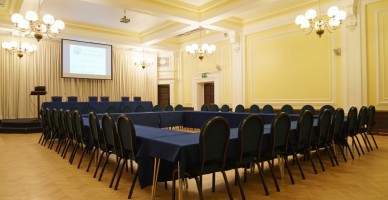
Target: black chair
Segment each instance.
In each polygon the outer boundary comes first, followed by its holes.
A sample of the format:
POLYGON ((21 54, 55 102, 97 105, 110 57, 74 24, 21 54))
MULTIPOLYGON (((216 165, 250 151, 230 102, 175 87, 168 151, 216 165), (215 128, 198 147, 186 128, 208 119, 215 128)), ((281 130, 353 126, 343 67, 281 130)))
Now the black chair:
POLYGON ((259 174, 262 182, 265 194, 269 195, 268 189, 264 179, 262 168, 259 162, 256 162, 258 158, 260 158, 262 138, 263 137, 264 125, 262 118, 258 115, 252 114, 242 120, 239 126, 238 133, 238 154, 236 158, 227 159, 229 164, 235 171, 236 179, 240 188, 240 192, 242 196, 242 199, 245 199, 245 195, 241 183, 238 168, 244 168, 244 183, 246 180, 246 169, 250 167, 251 163, 253 162, 257 164, 259 170, 259 174))
POLYGON ((279 156, 285 160, 285 165, 288 171, 290 179, 292 184, 294 184, 294 180, 288 165, 288 158, 287 154, 288 144, 288 140, 290 131, 290 127, 291 123, 288 114, 284 112, 280 112, 274 119, 271 124, 270 139, 271 137, 271 146, 270 150, 266 152, 262 152, 259 161, 267 161, 269 166, 270 171, 276 187, 277 191, 280 191, 279 185, 276 179, 274 172, 273 160, 279 156))
POLYGON ((219 111, 219 106, 216 104, 212 104, 210 108, 210 111, 217 112, 219 111))
MULTIPOLYGON (((98 180, 101 181, 104 172, 110 156, 112 154, 116 154, 117 157, 117 150, 115 145, 116 143, 115 142, 119 139, 114 140, 117 135, 115 132, 116 132, 116 128, 114 120, 110 114, 108 113, 104 113, 101 120, 102 122, 102 130, 107 150, 105 154, 105 161, 98 180)), ((111 181, 110 187, 112 187, 114 179, 115 174, 117 171, 117 166, 116 164, 116 169, 111 181)))
POLYGON ((53 102, 62 102, 62 96, 53 96, 51 97, 52 101, 53 102))
POLYGON ((42 108, 40 110, 41 122, 42 128, 43 128, 41 136, 38 142, 39 144, 43 145, 45 142, 49 137, 50 131, 51 131, 49 127, 46 111, 46 109, 42 108))
POLYGON ((251 113, 260 113, 260 109, 258 105, 254 104, 250 106, 249 111, 251 113))
POLYGON ((174 111, 174 110, 173 106, 169 104, 169 106, 168 104, 165 108, 165 111, 174 111))
MULTIPOLYGON (((104 147, 105 144, 103 143, 102 138, 101 130, 99 120, 97 116, 94 112, 90 112, 88 116, 89 121, 90 133, 91 140, 93 145, 92 148, 92 152, 90 160, 88 166, 86 170, 88 172, 96 154, 96 152, 102 151, 102 154, 104 154, 106 150, 104 147)), ((98 163, 100 163, 100 159, 99 158, 98 163)))
POLYGON ((334 146, 334 144, 337 144, 343 157, 345 162, 347 161, 346 157, 344 153, 343 147, 339 141, 340 141, 341 135, 343 130, 344 114, 344 110, 341 108, 337 108, 334 114, 332 122, 332 135, 333 141, 329 141, 328 140, 329 145, 334 146), (331 142, 331 144, 329 143, 331 142))
MULTIPOLYGON (((353 153, 348 142, 349 133, 355 130, 356 125, 357 121, 357 108, 353 107, 352 106, 349 110, 347 117, 347 126, 342 130, 340 130, 340 134, 336 133, 340 136, 336 137, 335 138, 335 142, 339 147, 341 150, 341 152, 345 161, 346 161, 346 159, 345 154, 344 154, 342 149, 345 148, 347 148, 353 160, 354 158, 353 153)), ((357 151, 358 151, 358 147, 356 146, 357 151)))
POLYGON ((326 109, 330 111, 328 112, 330 112, 332 116, 334 116, 335 108, 331 105, 323 105, 320 109, 320 113, 324 111, 326 109))
POLYGON ((55 108, 54 107, 51 111, 51 125, 52 135, 49 143, 48 148, 52 149, 53 146, 56 139, 57 139, 59 144, 60 139, 61 130, 60 125, 59 114, 57 109, 55 108))
POLYGON ((135 108, 135 112, 145 112, 145 110, 144 106, 140 105, 139 105, 135 108))
POLYGON ((222 106, 220 110, 222 112, 229 112, 230 111, 230 107, 226 104, 222 105, 222 106))
POLYGON ((68 96, 67 99, 68 102, 77 102, 78 100, 77 96, 68 96))
POLYGON ((274 109, 273 109, 272 105, 267 104, 265 105, 264 105, 262 109, 262 113, 274 113, 274 109))
POLYGON ((109 96, 101 96, 100 99, 101 102, 109 102, 109 96))
MULTIPOLYGON (((122 152, 123 156, 121 160, 123 160, 122 166, 117 179, 115 187, 115 191, 117 189, 121 176, 123 169, 126 164, 127 167, 128 163, 128 160, 131 160, 131 164, 132 174, 133 172, 132 161, 135 161, 136 153, 137 153, 136 140, 136 134, 133 122, 126 116, 124 115, 120 115, 117 120, 117 129, 120 143, 121 143, 122 152)), ((132 194, 137 178, 137 171, 134 178, 132 182, 131 188, 129 193, 128 198, 131 198, 132 194)), ((118 163, 120 163, 119 159, 118 163)))
POLYGON ((77 168, 79 168, 83 159, 83 157, 86 151, 89 151, 88 142, 89 144, 90 140, 88 136, 85 132, 84 130, 83 119, 81 115, 78 110, 74 110, 72 115, 73 125, 74 125, 75 139, 76 142, 69 160, 70 164, 72 164, 74 160, 78 147, 81 147, 82 151, 82 154, 79 161, 77 168))
POLYGON ((209 109, 208 105, 204 104, 201 106, 201 111, 209 111, 209 109))
POLYGON ((366 136, 365 131, 366 133, 367 115, 368 110, 366 106, 362 106, 359 111, 358 118, 358 130, 356 134, 361 136, 364 142, 366 148, 369 153, 370 149, 373 150, 369 140, 368 137, 364 137, 366 136))
POLYGON ((179 104, 175 106, 175 111, 183 111, 184 109, 184 107, 180 104, 179 104))
POLYGON ((324 111, 320 113, 318 120, 316 135, 316 140, 312 140, 312 145, 315 150, 323 172, 325 169, 319 152, 320 148, 324 148, 328 153, 328 154, 333 167, 334 165, 333 156, 332 158, 333 153, 330 148, 327 147, 327 139, 330 131, 331 123, 331 115, 329 110, 324 110, 324 111))
POLYGON ((75 134, 73 122, 72 117, 72 113, 68 110, 67 110, 64 112, 65 116, 65 122, 67 126, 67 130, 70 138, 69 139, 67 142, 63 151, 62 154, 63 159, 65 158, 67 153, 70 146, 72 146, 72 148, 74 148, 75 134))
POLYGON ((364 153, 360 142, 357 136, 358 128, 358 112, 356 107, 352 106, 348 111, 347 122, 348 123, 347 130, 348 137, 351 137, 352 141, 352 143, 355 147, 359 156, 361 156, 361 154, 356 142, 357 139, 358 144, 361 149, 362 152, 364 153))
POLYGON ((163 110, 160 105, 155 105, 152 110, 154 112, 159 112, 163 111, 163 110))
MULTIPOLYGON (((201 129, 199 139, 199 147, 200 163, 190 166, 185 169, 184 176, 188 178, 195 178, 199 195, 199 199, 203 200, 202 187, 202 176, 208 174, 217 172, 221 172, 223 176, 224 180, 228 193, 230 199, 233 199, 230 187, 229 186, 228 180, 224 170, 228 143, 230 132, 230 128, 228 123, 224 117, 216 116, 208 121, 201 129)), ((175 172, 173 178, 173 198, 175 195, 175 172)), ((215 176, 213 173, 213 178, 212 191, 216 190, 215 189, 215 176)))
POLYGON ((89 102, 97 102, 98 101, 98 97, 96 96, 89 96, 88 99, 89 102))
POLYGON ((64 143, 66 144, 68 139, 70 139, 65 121, 65 115, 63 109, 59 109, 58 112, 58 118, 59 122, 60 134, 58 144, 56 150, 57 153, 61 153, 60 152, 64 143))
POLYGON ((122 102, 129 102, 129 97, 127 96, 122 96, 121 99, 122 102))
POLYGON ((302 113, 300 114, 304 113, 305 110, 310 110, 308 111, 312 112, 313 116, 315 113, 315 108, 313 106, 309 105, 304 105, 301 109, 300 113, 302 113))
POLYGON ((372 105, 368 107, 367 116, 366 130, 365 133, 367 138, 368 133, 371 136, 374 142, 376 149, 378 149, 378 146, 373 135, 372 130, 375 124, 375 106, 372 105))
POLYGON ((235 111, 233 112, 245 112, 245 109, 243 105, 239 104, 235 107, 235 111))
POLYGON ((293 107, 291 105, 287 104, 286 104, 282 106, 280 110, 280 112, 284 112, 288 114, 292 114, 294 111, 293 107))
POLYGON ((299 117, 297 122, 296 143, 293 144, 291 149, 294 160, 296 160, 303 179, 305 179, 305 176, 299 162, 298 156, 296 155, 300 154, 306 156, 307 156, 308 161, 309 159, 311 163, 315 174, 317 174, 317 171, 311 155, 310 144, 311 137, 311 133, 313 129, 313 125, 314 119, 312 112, 308 110, 305 110, 299 117))

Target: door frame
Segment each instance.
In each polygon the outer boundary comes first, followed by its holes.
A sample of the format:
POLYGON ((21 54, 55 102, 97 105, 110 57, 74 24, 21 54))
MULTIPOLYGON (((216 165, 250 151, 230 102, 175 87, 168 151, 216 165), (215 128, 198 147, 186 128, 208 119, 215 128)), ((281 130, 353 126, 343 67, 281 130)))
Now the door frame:
POLYGON ((193 78, 192 89, 193 87, 193 94, 192 92, 193 100, 192 105, 195 111, 196 110, 200 110, 200 107, 203 105, 204 101, 204 84, 213 82, 214 86, 214 104, 220 105, 221 99, 221 95, 222 93, 220 85, 221 81, 221 73, 218 72, 214 73, 208 74, 206 78, 202 78, 202 76, 200 75, 193 78))

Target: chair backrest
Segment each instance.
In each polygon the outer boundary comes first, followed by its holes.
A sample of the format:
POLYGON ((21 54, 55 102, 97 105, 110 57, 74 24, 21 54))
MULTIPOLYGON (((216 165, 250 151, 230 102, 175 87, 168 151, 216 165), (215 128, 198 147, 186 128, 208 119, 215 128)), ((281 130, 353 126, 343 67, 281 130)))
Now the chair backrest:
POLYGON ((60 129, 64 135, 68 136, 67 127, 65 121, 65 117, 63 109, 59 109, 58 111, 58 115, 59 125, 60 129))
POLYGON ((298 141, 297 150, 303 150, 308 147, 310 146, 310 141, 311 133, 313 126, 314 119, 312 111, 306 110, 299 116, 297 124, 297 129, 298 141))
POLYGON ((201 111, 209 111, 209 107, 205 104, 204 103, 201 107, 201 111))
POLYGON ((53 96, 51 97, 52 101, 53 102, 62 102, 62 96, 53 96))
POLYGON ((203 168, 207 163, 215 163, 219 162, 221 168, 224 164, 227 146, 230 134, 230 128, 228 123, 225 118, 219 116, 215 116, 206 122, 201 129, 199 138, 200 156, 201 163, 203 168))
POLYGON ((218 112, 219 110, 219 106, 216 104, 212 104, 210 108, 210 111, 218 112))
POLYGON ((347 135, 344 136, 352 136, 356 134, 357 128, 357 116, 358 112, 356 107, 352 106, 349 110, 348 112, 347 119, 347 135))
POLYGON ((139 105, 135 108, 135 112, 145 112, 145 110, 144 106, 140 105, 139 105))
POLYGON ((169 106, 168 104, 165 108, 165 111, 174 111, 174 110, 173 106, 169 104, 169 106))
POLYGON ((129 97, 127 96, 122 96, 121 99, 121 101, 128 102, 129 101, 129 97))
POLYGON ((222 105, 222 106, 220 110, 222 112, 229 112, 230 108, 227 104, 226 104, 222 105))
POLYGON ((368 107, 367 116, 367 130, 369 133, 372 129, 375 123, 375 106, 372 105, 368 107))
POLYGON ((46 115, 47 125, 50 130, 53 130, 54 126, 52 118, 52 111, 48 108, 46 108, 46 112, 45 113, 46 115))
POLYGON ((101 138, 101 130, 99 120, 97 116, 94 112, 90 112, 88 116, 89 120, 90 131, 94 146, 98 147, 99 149, 100 145, 100 140, 104 138, 101 138))
POLYGON ((89 102, 97 102, 98 101, 98 97, 96 96, 89 96, 88 99, 89 102))
POLYGON ((235 107, 235 111, 233 112, 245 112, 245 109, 243 105, 239 104, 235 107))
POLYGON ((264 113, 274 113, 274 110, 272 105, 267 104, 263 106, 262 111, 264 113))
POLYGON ((141 101, 141 97, 135 96, 133 98, 134 101, 141 101))
POLYGON ((136 134, 135 130, 134 125, 131 119, 130 120, 127 116, 120 114, 117 120, 117 129, 119 137, 123 150, 130 154, 130 159, 135 159, 136 151, 137 150, 136 143, 136 134))
POLYGON ((74 130, 74 127, 72 118, 72 114, 70 110, 66 110, 65 113, 65 121, 67 126, 67 130, 68 130, 70 136, 74 139, 74 135, 75 137, 74 132, 75 134, 74 130))
POLYGON ((331 139, 329 134, 328 141, 329 142, 334 139, 334 140, 340 137, 342 132, 343 125, 344 119, 344 110, 341 108, 337 108, 334 114, 332 122, 332 134, 331 139))
POLYGON ((181 104, 178 104, 177 106, 176 104, 175 111, 183 111, 184 109, 184 108, 181 104))
POLYGON ((101 102, 109 102, 109 96, 101 96, 100 99, 101 102))
POLYGON ((271 132, 270 130, 272 149, 272 156, 274 156, 284 152, 287 150, 288 137, 289 137, 290 130, 290 126, 291 124, 290 119, 287 113, 283 112, 281 112, 275 117, 271 124, 271 132))
POLYGON ((254 104, 250 106, 249 111, 251 113, 260 113, 260 109, 258 105, 254 104))
POLYGON ((327 109, 320 113, 318 120, 317 129, 318 138, 317 143, 318 146, 325 144, 326 144, 330 129, 331 123, 331 115, 330 111, 327 109))
POLYGON ((311 111, 314 116, 315 112, 315 108, 311 105, 304 105, 301 109, 300 113, 302 113, 300 114, 304 113, 305 110, 307 110, 311 111))
POLYGON ((110 113, 118 113, 119 111, 117 108, 117 107, 111 105, 111 106, 108 107, 105 112, 110 113))
POLYGON ((324 111, 326 109, 328 109, 332 116, 334 115, 335 109, 332 105, 325 105, 320 108, 320 113, 324 111))
POLYGON ((116 132, 116 128, 114 120, 110 114, 108 113, 104 113, 102 117, 102 128, 103 134, 105 138, 106 144, 108 148, 116 148, 116 144, 117 142, 115 139, 116 132))
POLYGON ((357 131, 360 133, 365 131, 365 129, 367 121, 367 114, 368 110, 366 106, 362 106, 359 111, 357 121, 357 131))
POLYGON ((128 105, 124 105, 121 109, 121 112, 124 113, 128 113, 132 112, 132 108, 128 105))
POLYGON ((68 102, 77 102, 78 100, 77 96, 68 96, 67 99, 68 102))
POLYGON ((77 137, 78 138, 82 140, 79 142, 84 142, 86 138, 84 138, 84 129, 83 120, 81 115, 78 110, 74 110, 72 114, 72 117, 74 128, 75 133, 77 137))
POLYGON ((280 110, 280 112, 284 112, 288 114, 292 114, 294 111, 293 107, 291 105, 287 104, 286 104, 282 106, 280 110))
MULTIPOLYGON (((251 114, 242 120, 239 126, 238 132, 239 156, 239 160, 240 164, 248 164, 246 163, 242 163, 245 158, 247 158, 260 157, 261 143, 264 130, 264 124, 262 119, 259 115, 251 114)), ((249 160, 246 162, 250 162, 249 160)))
POLYGON ((44 108, 41 108, 40 111, 41 120, 41 124, 44 129, 47 129, 47 125, 46 112, 44 108))
POLYGON ((155 105, 152 110, 152 111, 157 112, 163 111, 163 110, 160 105, 155 105))

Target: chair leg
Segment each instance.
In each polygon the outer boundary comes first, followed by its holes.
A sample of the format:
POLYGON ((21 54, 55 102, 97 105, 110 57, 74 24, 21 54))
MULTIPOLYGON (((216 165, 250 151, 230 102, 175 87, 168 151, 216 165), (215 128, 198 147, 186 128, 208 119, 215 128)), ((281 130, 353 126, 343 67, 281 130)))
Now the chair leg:
POLYGON ((128 199, 132 199, 131 198, 135 184, 137 180, 138 175, 136 171, 135 176, 132 182, 128 197, 128 199))
POLYGON ((109 156, 112 154, 107 154, 103 167, 99 177, 98 181, 101 181, 104 171, 108 162, 109 156))
POLYGON ((115 179, 117 172, 121 163, 122 158, 121 157, 117 157, 118 159, 115 170, 111 179, 111 181, 109 187, 110 188, 112 188, 113 183, 115 179))
POLYGON ((214 172, 212 174, 212 192, 215 192, 215 180, 216 176, 214 172))
POLYGON ((366 140, 368 144, 371 151, 373 151, 373 148, 370 142, 367 132, 360 133, 365 136, 364 137, 366 140))
POLYGON ((266 196, 270 195, 269 194, 267 186, 264 179, 263 172, 262 168, 259 166, 259 162, 255 163, 258 165, 259 174, 263 185, 266 196))
POLYGON ((200 200, 201 200, 205 199, 203 197, 202 188, 201 179, 200 181, 198 177, 195 177, 195 179, 198 191, 199 197, 200 200))
POLYGON ((79 161, 77 168, 80 168, 84 155, 86 151, 86 147, 84 148, 83 149, 82 154, 79 161))
POLYGON ((299 160, 296 154, 293 155, 294 160, 296 160, 297 164, 301 174, 303 180, 304 178, 305 180, 305 176, 300 164, 299 160))
POLYGON ((343 146, 338 144, 338 146, 342 155, 345 162, 347 162, 346 156, 345 156, 343 148, 345 148, 343 146))
POLYGON ((316 153, 322 169, 322 171, 325 171, 325 169, 322 161, 320 156, 319 149, 318 147, 315 147, 316 153))
POLYGON ((72 141, 70 138, 66 143, 66 144, 62 152, 62 155, 61 155, 63 159, 65 159, 67 152, 69 148, 70 144, 72 141))
POLYGON ((223 176, 226 188, 227 188, 228 196, 229 194, 229 199, 233 199, 233 198, 229 184, 226 174, 224 170, 221 170, 221 172, 223 176))
POLYGON ((280 190, 277 180, 275 176, 273 167, 270 161, 267 161, 269 165, 270 171, 272 175, 276 188, 279 193, 280 191, 280 190))
POLYGON ((360 132, 359 135, 361 135, 363 141, 367 150, 368 153, 370 151, 369 148, 369 147, 364 136, 362 132, 360 132))
POLYGON ((329 143, 328 147, 330 151, 332 154, 334 160, 337 166, 338 164, 339 166, 339 163, 336 155, 335 154, 334 149, 331 143, 330 145, 329 143))
POLYGON ((307 159, 309 159, 311 163, 315 174, 319 174, 318 173, 313 160, 312 158, 310 149, 306 149, 305 151, 305 155, 309 156, 308 157, 307 159))
POLYGON ((329 156, 329 158, 331 162, 333 167, 335 166, 333 158, 331 153, 330 150, 326 144, 325 145, 325 149, 329 156))
POLYGON ((291 171, 290 167, 288 163, 288 158, 285 154, 285 156, 283 156, 283 158, 285 162, 285 166, 287 169, 290 179, 291 183, 294 184, 295 184, 295 182, 292 174, 291 171))
POLYGON ((97 172, 98 174, 99 167, 103 158, 103 155, 107 152, 102 152, 98 160, 98 163, 96 167, 95 172, 93 176, 93 178, 96 178, 97 172))
POLYGON ((355 137, 360 148, 363 155, 365 155, 365 153, 361 144, 358 137, 356 136, 358 135, 353 136, 355 137))
POLYGON ((74 147, 71 155, 69 159, 70 164, 72 164, 76 153, 79 145, 79 143, 77 142, 74 147))
POLYGON ((129 165, 126 163, 128 162, 127 159, 123 158, 122 161, 123 159, 123 163, 121 169, 117 178, 116 183, 114 189, 115 190, 117 190, 121 177, 124 167, 125 166, 129 165))
POLYGON ((370 134, 374 142, 376 149, 378 149, 378 146, 372 133, 370 131, 369 135, 370 134))
POLYGON ((351 137, 352 139, 352 145, 354 145, 356 149, 359 156, 361 156, 361 154, 359 150, 355 140, 353 136, 351 137))
POLYGON ((98 150, 97 148, 93 148, 90 160, 88 164, 88 166, 86 172, 89 172, 90 167, 92 162, 94 159, 94 157, 96 153, 98 150))
POLYGON ((244 193, 240 178, 239 173, 237 168, 235 168, 235 174, 237 175, 236 177, 240 191, 241 197, 243 200, 247 199, 245 197, 245 193, 244 193))

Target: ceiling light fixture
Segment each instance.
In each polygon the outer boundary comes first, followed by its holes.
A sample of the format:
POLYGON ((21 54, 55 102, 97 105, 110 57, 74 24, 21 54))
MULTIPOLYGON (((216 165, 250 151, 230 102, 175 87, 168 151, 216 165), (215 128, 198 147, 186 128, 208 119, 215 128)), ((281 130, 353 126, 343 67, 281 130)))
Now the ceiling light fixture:
POLYGON ((3 48, 8 52, 12 54, 16 54, 19 58, 20 59, 25 55, 30 55, 34 53, 37 49, 37 46, 34 44, 30 44, 26 42, 21 42, 21 35, 18 42, 14 40, 7 42, 8 41, 2 43, 2 48, 3 48))
POLYGON ((137 61, 134 62, 134 65, 137 67, 142 67, 144 69, 147 67, 149 67, 153 65, 153 62, 149 60, 145 59, 144 52, 144 48, 142 53, 143 55, 143 57, 142 58, 137 60, 137 61))
POLYGON ((124 10, 124 18, 123 16, 120 20, 121 23, 129 23, 130 21, 130 19, 128 18, 126 18, 126 10, 124 10))
MULTIPOLYGON (((210 45, 206 43, 201 44, 201 46, 195 43, 194 43, 191 45, 186 46, 186 52, 193 56, 193 57, 197 57, 197 55, 201 62, 206 54, 206 56, 208 56, 212 55, 216 49, 216 47, 214 44, 210 45)), ((208 30, 200 26, 199 28, 200 38, 200 43, 202 43, 202 37, 201 33, 203 30, 208 31, 208 30)))
POLYGON ((39 16, 40 12, 40 7, 41 3, 40 0, 39 0, 38 9, 38 13, 35 12, 31 10, 26 12, 25 17, 18 13, 13 14, 11 18, 11 20, 20 30, 22 32, 28 35, 32 33, 37 40, 39 42, 43 37, 43 35, 47 35, 47 37, 52 38, 57 37, 59 34, 60 30, 64 30, 65 26, 64 22, 61 20, 55 20, 53 16, 49 14, 44 15, 42 19, 41 20, 39 16))
MULTIPOLYGON (((313 9, 308 9, 304 15, 300 15, 296 17, 295 22, 305 34, 310 34, 314 28, 319 37, 324 33, 325 29, 332 33, 332 32, 340 27, 342 23, 342 21, 346 19, 346 13, 344 10, 340 10, 337 6, 333 6, 328 9, 327 14, 328 15, 323 15, 319 13, 317 17, 317 12, 313 9)), ((319 2, 319 12, 320 12, 320 0, 319 2)))

